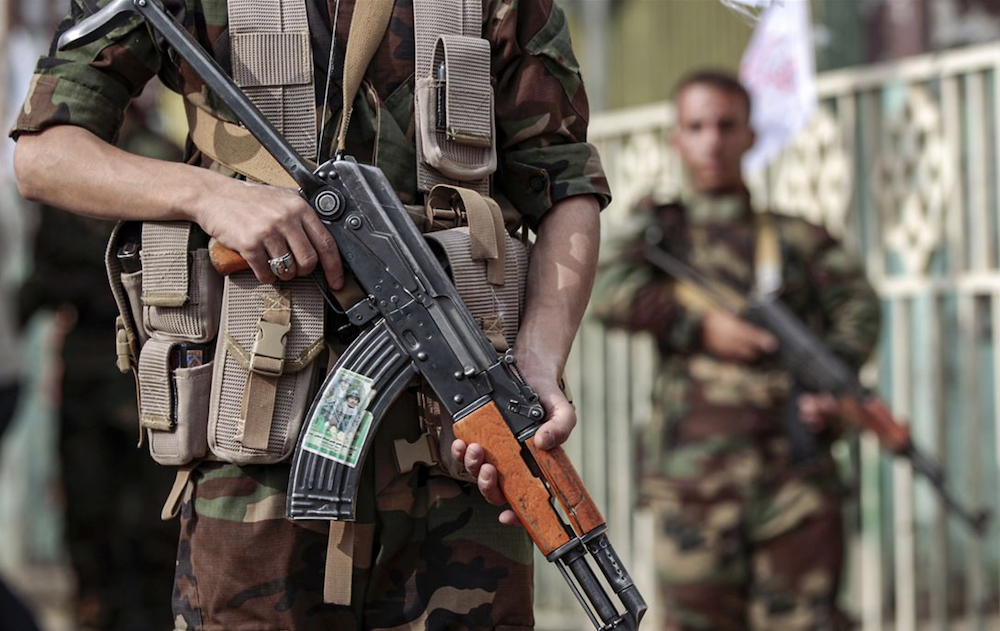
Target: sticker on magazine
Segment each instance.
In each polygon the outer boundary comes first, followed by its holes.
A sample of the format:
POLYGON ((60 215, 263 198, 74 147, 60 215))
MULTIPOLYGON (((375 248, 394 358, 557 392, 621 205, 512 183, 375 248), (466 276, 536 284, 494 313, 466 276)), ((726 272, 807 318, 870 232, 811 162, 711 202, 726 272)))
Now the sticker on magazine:
POLYGON ((341 368, 335 373, 310 419, 303 447, 307 451, 356 468, 372 423, 372 415, 367 409, 375 394, 374 381, 369 377, 341 368))

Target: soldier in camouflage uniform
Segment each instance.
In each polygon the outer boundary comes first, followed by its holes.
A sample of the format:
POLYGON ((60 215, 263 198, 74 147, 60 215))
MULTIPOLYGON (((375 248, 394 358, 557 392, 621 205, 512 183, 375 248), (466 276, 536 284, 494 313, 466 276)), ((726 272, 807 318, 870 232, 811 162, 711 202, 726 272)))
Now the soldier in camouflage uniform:
MULTIPOLYGON (((663 203, 647 198, 636 210, 636 226, 605 251, 594 299, 596 315, 610 326, 653 333, 663 362, 655 390, 655 413, 641 440, 641 495, 655 515, 657 539, 655 554, 659 588, 666 618, 661 628, 692 630, 788 629, 831 629, 839 623, 836 601, 844 542, 841 511, 842 490, 828 446, 836 431, 832 398, 818 394, 796 394, 792 376, 775 359, 776 338, 712 304, 692 298, 692 292, 648 263, 642 254, 648 227, 659 228, 665 249, 712 278, 748 295, 755 283, 756 223, 750 197, 742 180, 741 159, 755 139, 749 123, 750 97, 733 76, 709 72, 696 74, 681 83, 676 94, 677 124, 674 141, 688 173, 689 191, 680 200, 663 203), (808 459, 794 459, 781 417, 788 412, 797 413, 819 439, 818 455, 808 459)), ((859 367, 875 345, 879 319, 878 302, 860 267, 824 229, 793 217, 768 212, 780 243, 783 286, 779 299, 819 334, 829 347, 853 366, 859 367)))
MULTIPOLYGON (((354 570, 351 607, 324 605, 322 590, 327 524, 292 523, 284 519, 288 465, 241 467, 212 461, 198 466, 181 509, 181 535, 174 592, 174 628, 235 631, 294 629, 527 629, 533 627, 531 545, 522 530, 504 526, 514 521, 512 512, 502 510, 495 468, 484 463, 480 446, 456 444, 453 452, 478 479, 478 486, 451 479, 440 468, 419 466, 405 475, 393 468, 392 440, 419 437, 414 395, 403 396, 379 429, 363 478, 352 554, 354 570)), ((186 166, 143 160, 110 148, 129 100, 155 74, 167 85, 224 119, 231 117, 190 68, 134 18, 97 41, 69 52, 53 52, 39 62, 32 88, 11 136, 19 140, 15 157, 22 194, 83 214, 118 219, 191 221, 245 258, 261 282, 275 282, 267 260, 292 251, 296 264, 281 280, 322 270, 333 289, 343 285, 343 271, 335 243, 309 207, 294 191, 238 181, 197 151, 190 150, 186 166)), ((588 298, 596 265, 599 209, 610 197, 596 150, 586 142, 588 107, 563 12, 549 0, 529 3, 485 0, 482 34, 491 44, 499 165, 493 188, 516 205, 526 225, 539 233, 529 272, 526 312, 515 348, 522 369, 549 412, 535 442, 546 449, 563 442, 575 424, 575 414, 558 387, 558 378, 588 298)), ((399 1, 354 107, 346 150, 360 161, 381 167, 404 203, 418 202, 413 139, 414 42, 412 4, 399 1)), ((225 68, 231 67, 225 0, 165 1, 165 5, 225 68)), ((331 31, 342 61, 355 0, 335 0, 306 0, 317 78, 326 77, 331 31)), ((56 37, 104 2, 74 0, 71 13, 56 37)), ((331 108, 319 114, 334 122, 340 117, 340 66, 332 74, 331 108)), ((324 161, 332 151, 334 123, 320 141, 324 161)), ((324 80, 317 79, 317 103, 322 105, 324 80)))

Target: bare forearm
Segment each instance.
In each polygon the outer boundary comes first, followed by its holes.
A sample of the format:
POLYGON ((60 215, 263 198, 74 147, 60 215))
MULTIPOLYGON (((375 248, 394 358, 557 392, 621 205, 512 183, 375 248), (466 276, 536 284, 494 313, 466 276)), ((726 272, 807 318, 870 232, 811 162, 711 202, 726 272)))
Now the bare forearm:
POLYGON ((23 135, 19 140, 15 152, 15 168, 19 189, 25 198, 59 207, 76 213, 104 219, 196 220, 196 201, 215 179, 228 179, 218 174, 184 164, 166 162, 142 157, 123 151, 105 142, 85 129, 65 125, 48 129, 38 134, 23 135))
POLYGON ((588 196, 577 196, 563 200, 550 210, 542 224, 532 256, 529 272, 525 316, 516 346, 518 360, 533 385, 555 384, 561 375, 568 355, 585 310, 593 286, 597 263, 600 237, 599 206, 595 198, 588 196))
POLYGON ((50 128, 38 134, 23 135, 19 140, 15 155, 15 168, 20 192, 28 199, 44 202, 76 213, 104 219, 165 221, 186 220, 199 224, 203 230, 245 258, 261 282, 273 282, 275 278, 268 264, 269 259, 291 254, 295 265, 281 276, 282 281, 309 274, 318 266, 323 270, 330 285, 336 289, 343 284, 343 270, 335 242, 309 205, 293 190, 239 181, 205 169, 141 157, 113 147, 85 129, 66 125, 50 128))

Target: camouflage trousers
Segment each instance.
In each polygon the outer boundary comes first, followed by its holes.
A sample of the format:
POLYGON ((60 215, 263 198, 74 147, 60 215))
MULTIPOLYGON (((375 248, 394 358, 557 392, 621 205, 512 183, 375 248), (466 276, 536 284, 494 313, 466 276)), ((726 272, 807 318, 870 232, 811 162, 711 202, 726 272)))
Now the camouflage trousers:
POLYGON ((497 521, 499 509, 486 503, 474 484, 461 483, 421 464, 407 475, 396 472, 391 445, 394 438, 416 439, 419 433, 414 397, 404 395, 383 421, 366 462, 354 535, 352 598, 350 607, 323 604, 323 583, 328 527, 324 522, 289 522, 284 516, 289 469, 287 465, 246 467, 211 462, 198 468, 181 511, 181 533, 173 600, 175 630, 228 631, 466 630, 520 630, 533 628, 532 544, 522 529, 503 526, 497 521))
POLYGON ((659 592, 665 616, 659 628, 675 631, 711 630, 716 631, 764 630, 773 631, 822 631, 841 628, 843 620, 836 606, 844 549, 844 538, 840 492, 825 487, 837 486, 793 476, 766 487, 723 489, 709 500, 682 495, 661 494, 661 499, 652 503, 656 526, 656 565, 659 592))

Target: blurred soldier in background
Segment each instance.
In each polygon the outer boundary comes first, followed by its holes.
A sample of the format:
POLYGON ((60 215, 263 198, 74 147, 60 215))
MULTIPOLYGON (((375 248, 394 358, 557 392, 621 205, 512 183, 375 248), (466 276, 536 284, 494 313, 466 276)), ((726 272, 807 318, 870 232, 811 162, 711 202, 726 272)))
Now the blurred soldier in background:
MULTIPOLYGON (((177 524, 159 520, 160 507, 174 482, 172 472, 153 463, 143 449, 128 449, 139 437, 135 392, 115 367, 114 322, 118 312, 108 284, 104 253, 113 224, 68 213, 51 207, 43 207, 36 239, 34 269, 22 292, 22 318, 40 309, 55 309, 73 322, 64 342, 59 452, 65 501, 65 529, 68 550, 77 579, 77 628, 83 631, 144 631, 157 629, 154 623, 168 616, 176 556, 177 524)), ((139 99, 128 110, 119 145, 132 153, 169 160, 181 159, 180 149, 149 129, 145 115, 153 102, 139 99)))
POLYGON ((662 248, 712 279, 747 294, 767 281, 780 290, 780 300, 816 331, 836 354, 856 368, 866 360, 876 341, 879 322, 878 300, 859 266, 824 229, 790 216, 756 212, 742 176, 741 159, 754 143, 748 94, 734 76, 704 71, 682 81, 675 94, 677 125, 673 140, 688 173, 689 190, 680 199, 662 203, 647 198, 636 211, 637 227, 608 250, 594 299, 597 314, 607 325, 654 334, 663 363, 655 393, 656 411, 641 445, 642 497, 656 515, 656 566, 666 628, 690 630, 795 629, 835 629, 842 621, 836 605, 844 544, 841 505, 843 491, 828 446, 838 431, 830 395, 799 393, 792 376, 776 362, 777 341, 772 335, 704 300, 696 292, 653 268, 642 256, 648 227, 663 233, 662 248), (796 415, 816 437, 816 448, 809 458, 793 452, 785 426, 785 414, 796 415), (777 254, 770 261, 760 258, 765 249, 777 254), (781 276, 762 277, 767 267, 781 276))

